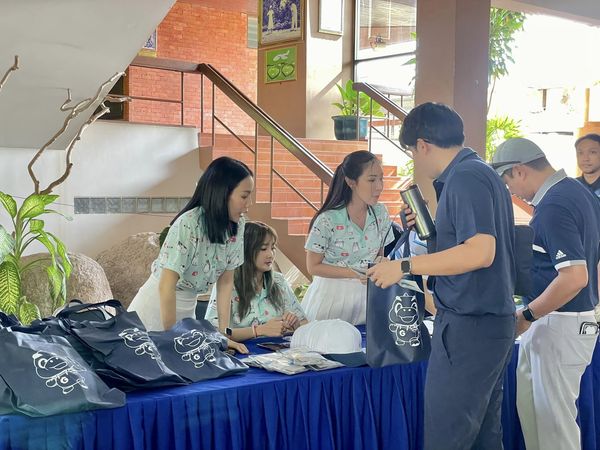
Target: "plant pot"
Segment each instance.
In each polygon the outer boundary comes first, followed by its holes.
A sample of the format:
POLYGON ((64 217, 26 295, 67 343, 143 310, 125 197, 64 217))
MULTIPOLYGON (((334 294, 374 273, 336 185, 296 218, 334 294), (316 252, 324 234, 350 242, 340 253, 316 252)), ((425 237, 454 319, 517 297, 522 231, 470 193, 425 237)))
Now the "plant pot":
POLYGON ((368 117, 359 117, 359 132, 357 137, 357 128, 356 130, 357 120, 356 116, 332 116, 334 123, 334 130, 336 139, 341 140, 355 140, 359 139, 363 140, 366 138, 368 125, 368 117))

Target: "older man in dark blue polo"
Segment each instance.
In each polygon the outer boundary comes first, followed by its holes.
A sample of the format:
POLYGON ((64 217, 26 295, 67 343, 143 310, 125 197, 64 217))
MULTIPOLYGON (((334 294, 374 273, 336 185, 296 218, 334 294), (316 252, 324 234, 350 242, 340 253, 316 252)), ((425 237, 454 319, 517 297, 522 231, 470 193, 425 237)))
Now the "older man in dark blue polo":
POLYGON ((493 165, 512 193, 530 202, 534 207, 534 213, 530 224, 534 232, 532 272, 533 294, 524 299, 525 308, 517 312, 517 334, 523 334, 520 346, 517 374, 517 406, 527 450, 577 450, 581 448, 576 405, 581 377, 591 361, 597 339, 598 329, 593 310, 598 301, 598 271, 600 235, 600 205, 592 192, 574 179, 566 176, 564 170, 557 171, 551 166, 542 150, 532 141, 522 138, 512 138, 500 145, 493 158, 493 165))

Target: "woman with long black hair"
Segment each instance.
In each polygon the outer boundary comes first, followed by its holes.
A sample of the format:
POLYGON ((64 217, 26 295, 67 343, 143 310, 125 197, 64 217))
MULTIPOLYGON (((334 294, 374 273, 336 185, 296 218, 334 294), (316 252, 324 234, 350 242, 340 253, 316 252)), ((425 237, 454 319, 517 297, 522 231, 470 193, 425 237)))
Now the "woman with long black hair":
POLYGON ((338 318, 354 324, 364 324, 366 319, 366 272, 368 264, 384 253, 381 248, 393 240, 393 234, 390 230, 391 222, 386 206, 378 202, 383 186, 383 171, 381 163, 372 153, 365 151, 357 151, 347 155, 335 171, 327 196, 322 206, 310 223, 309 234, 305 247, 307 251, 307 270, 314 278, 306 293, 302 305, 308 320, 338 318))
POLYGON ((220 157, 212 162, 200 178, 191 200, 173 220, 158 257, 152 265, 152 273, 132 302, 129 309, 137 312, 145 326, 150 330, 161 330, 170 328, 175 322, 183 318, 195 316, 196 298, 198 294, 209 292, 212 285, 216 283, 220 331, 224 332, 229 325, 230 296, 233 286, 233 270, 243 263, 243 239, 245 222, 244 215, 253 202, 251 197, 254 187, 252 171, 243 163, 228 157, 220 157))

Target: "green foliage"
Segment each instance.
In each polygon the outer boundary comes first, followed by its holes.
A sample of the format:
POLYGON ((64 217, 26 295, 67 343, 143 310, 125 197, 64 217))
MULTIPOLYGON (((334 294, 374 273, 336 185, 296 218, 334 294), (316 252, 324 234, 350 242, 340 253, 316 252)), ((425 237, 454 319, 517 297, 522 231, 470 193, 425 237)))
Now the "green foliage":
POLYGON ((405 165, 406 166, 400 167, 398 168, 397 175, 403 177, 413 177, 414 175, 414 160, 410 159, 405 165))
POLYGON ((507 139, 517 137, 523 137, 520 127, 520 121, 507 117, 494 117, 487 120, 486 137, 486 160, 491 161, 498 145, 507 139))
MULTIPOLYGON (((514 63, 512 52, 515 34, 523 29, 526 16, 522 13, 491 7, 490 18, 489 61, 488 80, 489 84, 488 105, 488 112, 491 105, 496 81, 502 77, 508 75, 508 63, 514 63)), ((488 118, 486 132, 486 160, 490 162, 498 145, 505 140, 514 137, 522 137, 520 126, 520 121, 505 116, 488 118)))
POLYGON ((1 224, 0 226, 0 265, 4 261, 5 257, 11 252, 14 247, 14 240, 12 237, 5 229, 1 224))
POLYGON ((10 217, 14 230, 11 235, 0 225, 0 284, 0 309, 9 314, 14 314, 24 323, 29 323, 40 315, 39 310, 36 305, 30 302, 22 295, 21 288, 22 276, 30 269, 45 260, 36 260, 26 265, 22 263, 22 257, 28 246, 34 242, 38 242, 45 246, 49 254, 50 264, 46 269, 50 286, 54 309, 64 304, 66 297, 66 284, 71 272, 72 268, 64 243, 53 234, 44 230, 45 222, 38 218, 45 214, 63 214, 46 208, 59 197, 55 195, 32 194, 24 200, 19 209, 15 200, 10 195, 0 192, 0 202, 10 217))
MULTIPOLYGON (((361 116, 366 117, 370 116, 371 112, 371 100, 369 96, 363 92, 359 93, 353 89, 353 80, 348 80, 344 86, 337 84, 336 86, 340 92, 341 102, 331 103, 340 109, 341 113, 340 115, 347 116, 356 115, 358 107, 361 116)), ((378 102, 372 101, 372 113, 373 117, 383 117, 385 114, 378 102)))
POLYGON ((518 32, 523 30, 525 18, 525 14, 521 13, 497 8, 491 8, 490 15, 489 63, 489 81, 499 78, 508 74, 507 63, 515 63, 512 54, 512 45, 514 41, 514 35, 518 32))
POLYGON ((301 284, 303 285, 299 285, 294 289, 294 293, 300 303, 302 301, 305 294, 309 286, 309 284, 301 284))

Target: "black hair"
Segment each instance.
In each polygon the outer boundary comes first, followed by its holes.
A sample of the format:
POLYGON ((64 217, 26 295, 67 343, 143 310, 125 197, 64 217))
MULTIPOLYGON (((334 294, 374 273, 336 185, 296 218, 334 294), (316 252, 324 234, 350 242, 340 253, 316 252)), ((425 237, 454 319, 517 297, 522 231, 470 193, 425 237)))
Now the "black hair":
POLYGON ((356 181, 362 175, 365 170, 367 165, 375 162, 379 162, 375 155, 367 151, 362 150, 353 152, 347 155, 336 169, 324 203, 312 219, 309 226, 310 231, 317 217, 325 211, 339 209, 346 206, 352 200, 352 191, 350 187, 346 182, 346 178, 356 181))
MULTIPOLYGON (((545 169, 551 165, 545 156, 540 158, 536 159, 527 163, 521 164, 530 168, 537 171, 541 171, 545 169)), ((512 167, 503 172, 502 176, 506 175, 513 179, 513 167, 512 167)))
POLYGON ((176 219, 186 212, 198 207, 202 207, 204 211, 204 227, 210 242, 223 244, 231 236, 237 235, 237 223, 231 221, 229 217, 228 202, 230 195, 240 182, 253 174, 246 164, 233 158, 223 156, 212 161, 200 178, 192 197, 185 207, 178 213, 171 223, 172 226, 176 219))
POLYGON ((577 147, 581 141, 586 140, 591 140, 596 142, 600 144, 600 134, 594 133, 590 133, 581 137, 576 140, 574 146, 577 147))
POLYGON ((428 102, 413 108, 404 120, 401 128, 399 140, 402 147, 414 147, 418 138, 442 148, 449 148, 455 146, 462 146, 464 142, 464 129, 463 122, 458 113, 446 105, 432 102, 428 102))
POLYGON ((263 277, 263 286, 258 286, 256 276, 256 258, 261 249, 266 238, 271 237, 276 245, 277 239, 277 234, 273 228, 261 222, 247 222, 245 227, 244 238, 244 263, 234 270, 234 285, 238 295, 239 299, 238 311, 240 315, 240 320, 244 318, 250 310, 251 301, 262 288, 264 286, 266 289, 269 301, 277 310, 283 312, 284 304, 281 291, 278 285, 274 283, 272 271, 264 272, 263 277))

